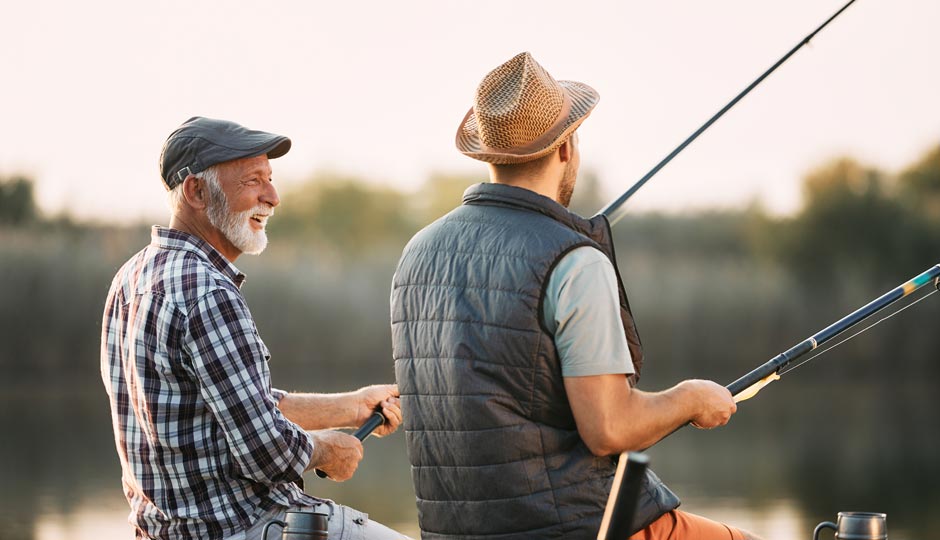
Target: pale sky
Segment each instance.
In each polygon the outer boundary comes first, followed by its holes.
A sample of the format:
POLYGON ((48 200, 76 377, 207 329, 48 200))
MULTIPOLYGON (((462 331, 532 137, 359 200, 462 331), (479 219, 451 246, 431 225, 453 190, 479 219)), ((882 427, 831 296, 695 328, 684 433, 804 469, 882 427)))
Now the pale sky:
MULTIPOLYGON (((178 0, 156 2, 31 0, 5 4, 0 22, 0 67, 3 73, 0 106, 0 176, 22 173, 34 176, 42 209, 98 219, 165 222, 166 210, 156 162, 164 139, 176 126, 193 115, 219 117, 293 138, 292 152, 273 162, 276 181, 288 186, 322 169, 349 173, 407 190, 416 190, 432 171, 478 173, 483 181, 486 168, 454 150, 454 134, 486 72, 526 49, 556 78, 583 81, 599 90, 601 102, 580 129, 583 166, 597 171, 610 198, 627 188, 731 98, 844 3, 840 0, 747 0, 569 1, 525 0, 320 2, 309 0, 263 2, 178 0)), ((758 197, 769 208, 783 213, 798 206, 800 176, 833 156, 848 154, 893 173, 940 142, 940 3, 936 0, 860 0, 670 164, 631 200, 631 208, 668 210, 739 205, 758 197)))

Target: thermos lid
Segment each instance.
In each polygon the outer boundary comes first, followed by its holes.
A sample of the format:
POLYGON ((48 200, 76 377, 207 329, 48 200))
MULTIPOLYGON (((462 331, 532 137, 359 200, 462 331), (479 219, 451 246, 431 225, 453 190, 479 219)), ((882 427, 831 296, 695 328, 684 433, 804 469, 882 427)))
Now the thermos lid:
POLYGON ((834 537, 839 540, 887 540, 886 519, 886 514, 882 513, 862 512, 840 512, 838 516, 838 529, 834 537))

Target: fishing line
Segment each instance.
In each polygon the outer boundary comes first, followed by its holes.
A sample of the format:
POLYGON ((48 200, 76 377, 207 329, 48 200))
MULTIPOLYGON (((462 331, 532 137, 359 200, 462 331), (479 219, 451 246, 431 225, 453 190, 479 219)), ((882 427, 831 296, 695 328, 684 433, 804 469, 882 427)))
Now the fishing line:
POLYGON ((935 288, 934 290, 922 296, 916 300, 884 317, 850 336, 832 345, 812 356, 793 366, 778 373, 781 376, 794 370, 808 362, 828 352, 846 342, 854 338, 887 320, 895 316, 936 293, 940 290, 935 288))

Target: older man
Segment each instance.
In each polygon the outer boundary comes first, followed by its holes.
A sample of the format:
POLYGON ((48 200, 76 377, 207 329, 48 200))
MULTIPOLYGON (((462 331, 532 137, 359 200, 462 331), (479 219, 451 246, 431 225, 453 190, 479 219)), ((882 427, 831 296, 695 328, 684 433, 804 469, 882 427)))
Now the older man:
MULTIPOLYGON (((729 391, 712 381, 688 380, 660 393, 633 389, 644 356, 617 269, 609 227, 604 217, 587 220, 566 210, 576 182, 581 157, 576 130, 598 102, 598 93, 583 83, 556 80, 526 52, 491 71, 477 88, 474 105, 459 127, 456 142, 461 153, 488 163, 491 183, 473 186, 464 193, 463 204, 416 235, 405 249, 393 280, 392 301, 393 348, 423 539, 590 539, 597 535, 616 465, 612 457, 626 450, 647 448, 687 421, 705 429, 725 424, 736 409, 729 391)), ((647 476, 637 512, 636 539, 722 540, 743 538, 742 531, 678 510, 679 500, 652 472, 647 476)))
POLYGON ((285 155, 292 142, 286 137, 248 129, 228 121, 196 117, 185 122, 167 138, 161 155, 160 172, 168 192, 172 214, 169 227, 153 227, 151 243, 127 262, 113 280, 104 310, 101 365, 103 381, 110 397, 116 445, 121 462, 124 491, 132 510, 129 519, 139 538, 170 539, 260 539, 263 525, 293 509, 308 509, 320 505, 328 506, 330 538, 402 538, 397 533, 368 519, 364 513, 306 495, 297 485, 304 471, 317 467, 339 482, 352 476, 364 454, 357 438, 331 429, 359 426, 379 408, 388 420, 375 434, 392 434, 402 420, 396 385, 377 385, 342 394, 289 394, 271 387, 268 366, 269 352, 258 333, 240 289, 246 277, 232 264, 242 253, 259 254, 266 247, 265 225, 279 203, 269 160, 285 155))

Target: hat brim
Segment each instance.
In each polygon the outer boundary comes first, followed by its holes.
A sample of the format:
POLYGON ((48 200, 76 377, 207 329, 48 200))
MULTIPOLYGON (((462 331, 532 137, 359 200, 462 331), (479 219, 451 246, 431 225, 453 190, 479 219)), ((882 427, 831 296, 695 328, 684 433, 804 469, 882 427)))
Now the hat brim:
POLYGON ((288 137, 264 132, 252 132, 242 137, 238 145, 230 144, 226 146, 216 142, 211 158, 206 160, 207 167, 216 164, 239 159, 256 157, 265 155, 271 160, 285 155, 291 149, 291 141, 288 137))
POLYGON ((290 150, 292 142, 287 136, 278 136, 273 140, 270 143, 265 145, 257 152, 256 157, 265 154, 270 159, 275 159, 284 155, 290 150))
POLYGON ((559 122, 556 129, 557 136, 549 138, 540 148, 525 147, 496 149, 485 147, 480 138, 476 117, 472 107, 459 126, 455 142, 459 151, 468 157, 495 164, 512 164, 528 162, 547 155, 559 147, 589 115, 599 100, 599 93, 588 85, 574 81, 557 81, 567 94, 570 101, 570 105, 567 117, 559 122))

